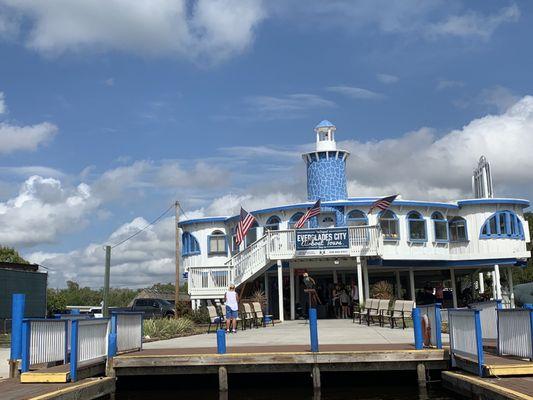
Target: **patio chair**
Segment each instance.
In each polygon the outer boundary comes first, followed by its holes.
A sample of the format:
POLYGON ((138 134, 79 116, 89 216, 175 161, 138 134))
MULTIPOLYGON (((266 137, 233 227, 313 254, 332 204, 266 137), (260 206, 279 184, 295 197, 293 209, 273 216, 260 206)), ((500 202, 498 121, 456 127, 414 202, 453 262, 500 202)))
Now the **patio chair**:
POLYGON ((355 319, 358 318, 359 320, 359 324, 363 323, 362 322, 362 318, 368 314, 368 309, 372 308, 374 299, 369 298, 365 301, 364 305, 358 304, 360 305, 354 305, 353 314, 353 323, 355 323, 355 319))
POLYGON ((412 318, 412 310, 415 306, 415 302, 411 300, 404 302, 403 312, 404 314, 403 323, 403 327, 405 330, 406 325, 405 321, 408 319, 412 318))
POLYGON ((404 305, 405 301, 403 300, 396 300, 394 303, 393 308, 387 312, 383 315, 383 324, 386 320, 390 323, 391 329, 394 328, 394 327, 396 320, 402 320, 403 322, 404 328, 405 326, 404 313, 404 305))
POLYGON ((267 321, 272 323, 272 326, 274 326, 274 320, 272 315, 264 315, 261 306, 259 302, 253 302, 252 305, 253 310, 255 314, 256 321, 260 322, 264 327, 266 327, 267 321))
POLYGON ((382 323, 382 319, 383 313, 387 311, 390 300, 386 299, 378 299, 373 302, 373 307, 368 310, 367 319, 367 323, 369 327, 371 323, 377 322, 381 327, 382 323))
POLYGON ((212 325, 216 325, 219 329, 223 326, 224 321, 224 317, 220 315, 219 314, 216 307, 214 306, 207 306, 207 308, 209 315, 209 324, 207 333, 210 333, 210 330, 212 325))
POLYGON ((249 323, 250 329, 253 326, 255 318, 252 308, 249 303, 243 303, 243 309, 241 312, 242 325, 245 326, 249 323))

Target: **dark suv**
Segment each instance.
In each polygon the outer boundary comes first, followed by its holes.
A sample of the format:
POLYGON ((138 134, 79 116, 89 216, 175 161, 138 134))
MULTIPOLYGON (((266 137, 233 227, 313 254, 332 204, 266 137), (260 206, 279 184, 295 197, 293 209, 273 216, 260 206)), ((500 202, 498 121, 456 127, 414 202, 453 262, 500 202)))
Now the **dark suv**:
POLYGON ((175 309, 173 305, 167 301, 163 299, 138 298, 140 299, 135 299, 131 310, 137 312, 144 312, 144 318, 162 318, 164 317, 169 318, 174 317, 175 313, 175 309))

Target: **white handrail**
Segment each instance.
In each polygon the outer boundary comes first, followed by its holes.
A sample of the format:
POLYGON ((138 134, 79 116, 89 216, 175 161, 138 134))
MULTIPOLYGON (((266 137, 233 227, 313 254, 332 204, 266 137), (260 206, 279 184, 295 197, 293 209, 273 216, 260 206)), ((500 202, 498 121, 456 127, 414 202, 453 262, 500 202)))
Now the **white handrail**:
POLYGON ((498 351, 500 355, 508 355, 526 358, 533 359, 533 346, 532 331, 533 311, 526 309, 497 309, 498 319, 498 351))
POLYGON ((450 338, 450 350, 453 355, 457 355, 477 361, 479 356, 478 338, 478 334, 476 331, 476 313, 480 313, 475 310, 460 309, 462 310, 450 309, 448 311, 448 326, 450 338))
POLYGON ((501 301, 488 301, 486 302, 481 302, 473 303, 469 304, 469 307, 480 311, 480 315, 483 338, 486 339, 497 339, 497 309, 501 307, 501 301))
POLYGON ((429 305, 424 305, 418 306, 421 316, 426 315, 428 319, 430 328, 430 345, 440 348, 442 347, 441 335, 440 331, 442 327, 440 318, 441 314, 441 309, 440 304, 431 304, 429 305))
POLYGON ((67 321, 56 319, 28 319, 23 321, 23 355, 22 368, 23 372, 28 371, 31 365, 61 361, 66 362, 67 354, 67 321))

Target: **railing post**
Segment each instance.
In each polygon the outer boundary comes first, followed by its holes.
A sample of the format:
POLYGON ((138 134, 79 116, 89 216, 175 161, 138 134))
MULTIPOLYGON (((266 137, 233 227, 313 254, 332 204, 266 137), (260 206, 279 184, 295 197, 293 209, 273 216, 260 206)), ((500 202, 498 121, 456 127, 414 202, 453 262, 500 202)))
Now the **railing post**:
POLYGON ((484 361, 483 344, 482 332, 481 325, 480 314, 479 310, 474 310, 475 329, 476 337, 477 356, 478 360, 478 373, 481 378, 483 375, 483 365, 484 361))
POLYGON ((418 308, 413 308, 412 311, 413 327, 414 331, 415 349, 420 350, 424 349, 423 348, 423 336, 421 318, 421 310, 418 308))
POLYGON ((109 338, 108 343, 108 357, 113 357, 116 355, 117 351, 117 335, 116 331, 117 315, 113 313, 111 313, 111 319, 110 323, 111 323, 109 338))
POLYGON ((442 331, 441 310, 441 305, 440 303, 436 303, 434 309, 435 307, 435 329, 434 327, 436 334, 436 343, 435 344, 438 349, 442 349, 442 331))
POLYGON ((311 348, 311 352, 318 352, 319 350, 318 336, 317 319, 317 312, 316 308, 309 308, 309 318, 310 336, 311 348))
POLYGON ((71 327, 71 341, 70 364, 70 380, 74 383, 77 379, 77 375, 78 353, 78 321, 73 319, 71 327))
POLYGON ((530 361, 533 361, 533 311, 529 311, 530 321, 530 326, 531 344, 530 361))
POLYGON ((222 329, 217 329, 217 353, 220 354, 225 354, 226 352, 226 334, 224 330, 222 329))
POLYGON ((31 322, 25 319, 22 324, 22 348, 21 355, 22 359, 21 372, 28 372, 30 365, 30 344, 31 326, 31 322))
POLYGON ((22 327, 24 315, 25 303, 25 294, 12 294, 12 321, 11 338, 10 361, 10 377, 14 377, 18 368, 17 364, 17 360, 21 359, 22 353, 22 327))

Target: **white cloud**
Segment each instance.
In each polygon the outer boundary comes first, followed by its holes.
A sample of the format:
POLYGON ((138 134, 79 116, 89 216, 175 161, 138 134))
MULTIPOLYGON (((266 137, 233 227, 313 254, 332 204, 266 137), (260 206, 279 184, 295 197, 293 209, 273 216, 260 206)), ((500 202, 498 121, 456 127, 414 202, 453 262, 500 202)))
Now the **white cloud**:
POLYGON ((356 99, 373 100, 378 100, 383 99, 387 97, 382 94, 362 88, 343 85, 337 86, 332 86, 325 88, 329 91, 333 92, 352 98, 356 99))
POLYGON ((388 74, 381 73, 377 73, 379 74, 376 74, 376 78, 381 82, 385 84, 390 84, 395 83, 399 81, 399 79, 397 76, 388 74))
POLYGON ((0 5, 4 5, 12 21, 21 16, 20 26, 29 26, 22 39, 29 47, 47 55, 56 55, 67 52, 77 52, 87 50, 100 52, 115 50, 145 56, 158 56, 171 54, 191 59, 206 58, 211 61, 218 61, 245 50, 253 40, 255 27, 266 17, 261 0, 199 0, 195 3, 184 0, 109 0, 103 3, 96 0, 79 1, 61 0, 52 0, 44 2, 37 0, 0 0, 0 5))
POLYGON ((367 142, 347 141, 342 143, 352 154, 348 162, 348 171, 350 196, 358 196, 363 194, 400 192, 404 198, 415 198, 439 200, 452 200, 457 198, 471 196, 470 177, 479 157, 484 154, 491 163, 497 196, 525 196, 533 199, 533 182, 530 172, 533 167, 533 159, 530 155, 533 150, 533 97, 527 95, 500 115, 489 115, 472 121, 461 129, 454 130, 439 137, 434 130, 427 128, 408 133, 398 138, 367 142))
POLYGON ((252 96, 247 98, 246 101, 251 111, 255 117, 270 119, 280 118, 280 119, 300 117, 304 113, 313 110, 327 108, 332 108, 337 105, 332 101, 315 94, 298 93, 278 97, 272 96, 252 96))
POLYGON ((4 202, 0 202, 0 243, 5 245, 24 246, 33 246, 38 244, 55 242, 60 235, 82 228, 86 224, 89 213, 95 210, 99 203, 92 194, 89 185, 81 184, 74 188, 64 188, 59 180, 51 178, 45 178, 38 176, 32 176, 26 180, 21 187, 17 196, 4 202))
POLYGON ((497 85, 483 90, 479 96, 479 101, 484 104, 495 107, 498 112, 503 112, 517 102, 521 98, 515 94, 509 89, 499 85, 497 85))
POLYGON ((436 89, 439 90, 443 90, 453 88, 465 87, 465 83, 462 81, 453 80, 439 79, 437 83, 436 89))
POLYGON ((49 141, 54 137, 58 130, 57 126, 48 122, 45 122, 30 126, 17 126, 2 122, 0 125, 0 153, 6 154, 16 151, 34 151, 41 145, 49 141))
POLYGON ((105 80, 104 83, 106 86, 111 87, 115 85, 115 79, 113 78, 109 78, 105 80))
POLYGON ((0 115, 6 113, 7 109, 5 102, 5 96, 3 92, 0 92, 0 115))
POLYGON ((448 35, 462 37, 477 37, 487 39, 493 34, 495 30, 505 23, 516 22, 520 16, 520 9, 514 4, 508 7, 500 9, 496 14, 484 15, 470 11, 461 15, 454 15, 441 22, 433 24, 430 28, 429 32, 434 35, 448 35))

